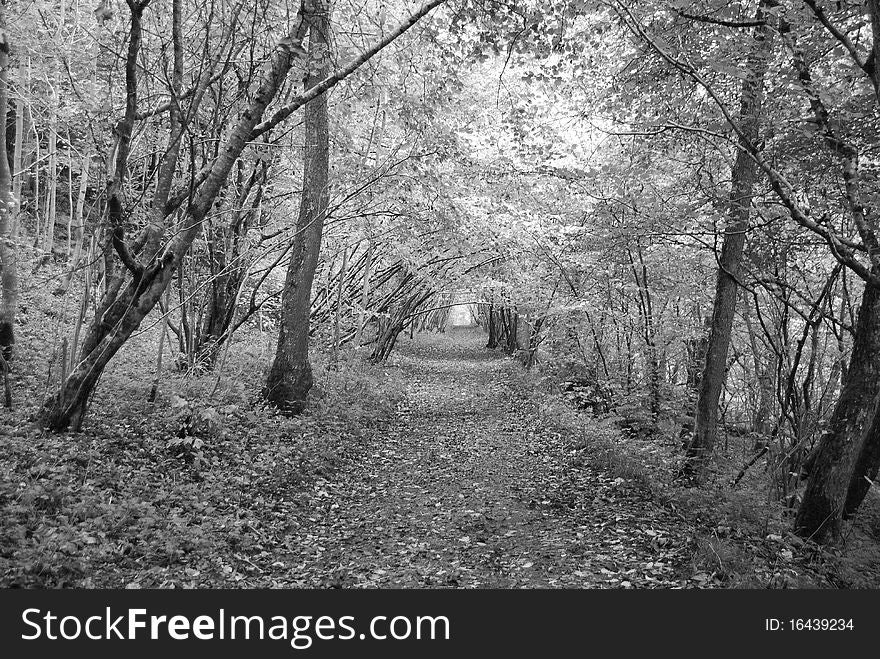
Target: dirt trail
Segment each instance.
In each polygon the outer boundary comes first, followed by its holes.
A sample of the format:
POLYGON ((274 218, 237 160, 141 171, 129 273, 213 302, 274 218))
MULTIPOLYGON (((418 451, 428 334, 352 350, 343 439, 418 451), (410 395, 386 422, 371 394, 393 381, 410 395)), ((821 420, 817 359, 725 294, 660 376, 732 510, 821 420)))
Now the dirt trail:
POLYGON ((637 486, 592 468, 577 459, 573 439, 536 426, 536 397, 515 390, 509 373, 519 365, 484 349, 485 336, 473 330, 456 330, 449 341, 404 344, 396 358, 396 376, 406 383, 406 395, 391 426, 368 435, 361 460, 344 465, 329 479, 316 482, 313 508, 297 534, 307 542, 298 543, 281 559, 291 581, 315 587, 628 587, 675 586, 683 555, 682 529, 637 486))

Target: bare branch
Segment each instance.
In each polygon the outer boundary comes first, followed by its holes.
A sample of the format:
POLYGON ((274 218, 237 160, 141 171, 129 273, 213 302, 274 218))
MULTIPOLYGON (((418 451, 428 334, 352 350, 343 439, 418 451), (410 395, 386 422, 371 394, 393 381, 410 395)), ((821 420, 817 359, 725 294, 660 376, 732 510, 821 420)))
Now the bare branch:
POLYGON ((322 94, 349 76, 377 54, 416 24, 419 20, 439 5, 444 4, 447 0, 431 0, 422 7, 388 35, 345 67, 302 93, 278 110, 269 118, 256 125, 249 139, 253 140, 272 129, 305 104, 322 94))

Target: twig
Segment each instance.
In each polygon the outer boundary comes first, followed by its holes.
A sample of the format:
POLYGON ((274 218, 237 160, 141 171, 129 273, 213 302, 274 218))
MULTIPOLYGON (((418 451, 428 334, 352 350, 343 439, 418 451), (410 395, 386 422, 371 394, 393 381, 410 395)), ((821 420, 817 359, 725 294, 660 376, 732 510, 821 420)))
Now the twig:
POLYGON ((764 455, 768 452, 769 448, 768 446, 764 446, 761 450, 752 457, 741 469, 737 476, 732 482, 731 486, 736 486, 750 468, 764 455))

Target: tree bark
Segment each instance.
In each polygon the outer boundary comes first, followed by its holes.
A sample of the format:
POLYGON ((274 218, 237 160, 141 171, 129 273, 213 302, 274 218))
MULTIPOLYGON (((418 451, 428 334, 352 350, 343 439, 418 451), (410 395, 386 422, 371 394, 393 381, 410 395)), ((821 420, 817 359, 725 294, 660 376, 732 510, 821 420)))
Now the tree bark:
POLYGON ((776 387, 776 359, 771 359, 771 355, 762 346, 751 320, 750 304, 748 299, 743 299, 742 314, 747 329, 752 356, 753 369, 755 381, 757 385, 756 402, 751 422, 751 430, 755 437, 754 451, 760 451, 765 447, 772 428, 770 420, 773 410, 773 404, 776 387))
MULTIPOLYGON (((290 261, 282 294, 280 331, 275 356, 264 390, 264 396, 282 411, 293 414, 299 414, 305 407, 308 394, 313 384, 312 368, 308 356, 309 323, 312 287, 320 249, 324 222, 329 201, 329 136, 327 96, 323 94, 306 103, 304 114, 305 130, 303 189, 290 261)), ((313 87, 330 74, 329 39, 329 18, 327 5, 322 0, 306 10, 305 17, 309 24, 309 72, 305 85, 306 90, 313 87)))
POLYGON ((77 270, 82 255, 85 231, 84 211, 88 185, 91 155, 87 152, 82 158, 78 193, 75 205, 71 210, 71 216, 70 227, 74 231, 73 252, 68 262, 68 271, 60 286, 60 292, 66 293, 77 270))
MULTIPOLYGON (((873 421, 866 435, 862 441, 862 448, 857 459, 848 487, 844 508, 844 518, 853 515, 861 504, 871 487, 873 481, 876 481, 880 467, 880 416, 875 409, 873 421)), ((880 374, 874 376, 880 377, 880 374)))

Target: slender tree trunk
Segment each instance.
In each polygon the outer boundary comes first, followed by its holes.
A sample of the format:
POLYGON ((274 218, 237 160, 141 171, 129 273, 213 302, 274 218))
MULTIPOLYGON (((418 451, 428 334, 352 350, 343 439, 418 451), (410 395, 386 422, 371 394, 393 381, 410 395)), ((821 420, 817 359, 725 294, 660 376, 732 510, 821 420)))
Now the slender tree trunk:
MULTIPOLYGON (((306 104, 304 113, 305 129, 303 191, 287 275, 282 294, 280 331, 275 356, 264 390, 265 397, 283 411, 295 414, 303 410, 313 382, 312 370, 308 357, 308 346, 311 291, 320 250, 323 226, 329 200, 329 136, 327 96, 323 94, 306 104)), ((327 5, 319 1, 305 16, 310 25, 309 38, 309 72, 305 86, 307 90, 330 74, 329 39, 329 18, 327 5)))
POLYGON ((355 344, 358 348, 362 345, 364 328, 369 318, 367 310, 369 302, 371 269, 373 257, 373 241, 368 237, 367 246, 366 259, 364 269, 359 317, 357 330, 355 340, 355 344))
POLYGON ((338 279, 338 283, 336 309, 334 324, 333 360, 335 364, 338 359, 338 353, 340 346, 340 329, 345 286, 345 278, 347 273, 349 254, 347 244, 343 250, 343 256, 341 268, 338 279))
POLYGON ((12 359, 15 340, 14 329, 17 310, 18 287, 15 236, 11 231, 15 206, 12 194, 12 178, 5 146, 6 142, 8 97, 9 44, 5 24, 5 2, 0 7, 0 142, 3 146, 0 162, 0 358, 2 358, 5 376, 8 369, 8 362, 12 359))
POLYGON ((81 166, 79 186, 77 194, 75 206, 71 211, 73 213, 75 237, 72 266, 76 266, 82 251, 85 232, 85 221, 84 212, 87 193, 91 160, 91 155, 88 151, 83 157, 81 166))
MULTIPOLYGON (((168 314, 166 313, 163 319, 160 332, 160 336, 157 353, 156 371, 153 383, 148 396, 148 402, 155 402, 161 380, 163 361, 165 339, 168 332, 168 314)), ((169 302, 168 295, 168 289, 165 290, 165 305, 167 308, 169 302)))
POLYGON ((529 346, 525 365, 528 370, 534 367, 537 362, 537 351, 541 341, 541 331, 546 318, 542 316, 537 318, 531 328, 529 336, 529 346))
POLYGON ((55 236, 55 228, 57 217, 57 132, 58 125, 57 116, 57 92, 52 89, 52 110, 50 116, 46 188, 46 231, 43 248, 47 253, 51 254, 54 248, 55 236))
MULTIPOLYGON (((360 307, 358 322, 355 338, 355 346, 360 347, 363 342, 363 332, 370 317, 367 309, 369 304, 371 270, 373 258, 374 244, 370 219, 365 217, 365 231, 367 239, 367 247, 360 307)), ((383 142, 387 119, 387 112, 382 108, 385 95, 383 91, 377 100, 376 113, 368 144, 362 163, 362 169, 365 173, 372 157, 376 169, 380 166, 383 142)), ((368 200, 372 198, 372 187, 366 190, 368 200)))
POLYGON ((192 329, 197 330, 194 340, 194 359, 201 367, 212 368, 216 365, 222 346, 229 340, 241 290, 249 269, 250 263, 246 253, 248 248, 245 237, 255 219, 259 225, 260 209, 268 168, 264 163, 255 163, 247 181, 239 180, 240 189, 228 222, 208 224, 207 233, 208 261, 210 268, 210 289, 204 309, 201 323, 192 329))
POLYGON ((627 250, 634 279, 638 292, 638 303, 643 325, 642 329, 646 352, 646 365, 648 373, 649 395, 649 402, 652 419, 656 420, 661 410, 662 396, 661 382, 663 369, 657 344, 655 321, 653 309, 653 299, 649 285, 648 278, 647 266, 644 260, 642 248, 637 241, 636 250, 638 261, 633 257, 632 250, 627 250))
POLYGON ((82 254, 85 233, 84 216, 84 211, 89 175, 89 168, 92 157, 87 153, 82 159, 79 186, 76 201, 71 211, 71 220, 69 224, 73 233, 73 250, 68 263, 68 271, 59 289, 63 293, 67 291, 77 270, 82 254))
POLYGON ((773 410, 773 401, 776 383, 775 382, 776 369, 774 365, 775 360, 771 360, 769 354, 761 348, 758 336, 751 321, 750 305, 748 299, 744 299, 742 305, 742 313, 749 337, 755 380, 758 388, 757 393, 756 406, 751 423, 751 430, 756 439, 754 449, 760 452, 767 444, 767 439, 771 430, 770 417, 773 410))
MULTIPOLYGON (((12 167, 13 185, 12 191, 14 204, 13 215, 10 232, 13 237, 18 237, 18 227, 19 215, 21 208, 21 202, 23 171, 23 155, 25 124, 24 119, 25 109, 23 100, 19 98, 16 102, 16 111, 15 136, 12 167)), ((19 74, 21 74, 22 67, 18 67, 19 74)))
POLYGON ((72 371, 75 365, 78 351, 81 332, 89 306, 91 285, 92 281, 92 272, 90 264, 94 253, 94 245, 90 245, 89 252, 87 256, 87 263, 84 274, 83 281, 84 285, 77 317, 70 348, 70 363, 68 368, 68 372, 72 371))
POLYGON ((40 216, 41 208, 41 185, 40 181, 41 169, 41 147, 39 130, 35 122, 32 121, 31 125, 34 135, 34 146, 35 148, 34 157, 33 180, 32 178, 34 216, 35 226, 35 239, 34 246, 39 248, 42 237, 42 221, 40 216))
MULTIPOLYGON (((754 45, 748 68, 748 78, 743 81, 741 92, 740 125, 744 134, 733 167, 728 216, 719 263, 714 304, 705 360, 696 407, 694 433, 687 450, 685 472, 699 481, 705 477, 708 460, 713 452, 717 434, 718 404, 726 377, 726 363, 737 299, 737 282, 750 215, 750 209, 757 172, 757 166, 746 150, 747 143, 755 143, 757 139, 770 40, 767 26, 763 24, 754 28, 754 45)), ((758 11, 758 18, 764 17, 764 1, 758 11)))

